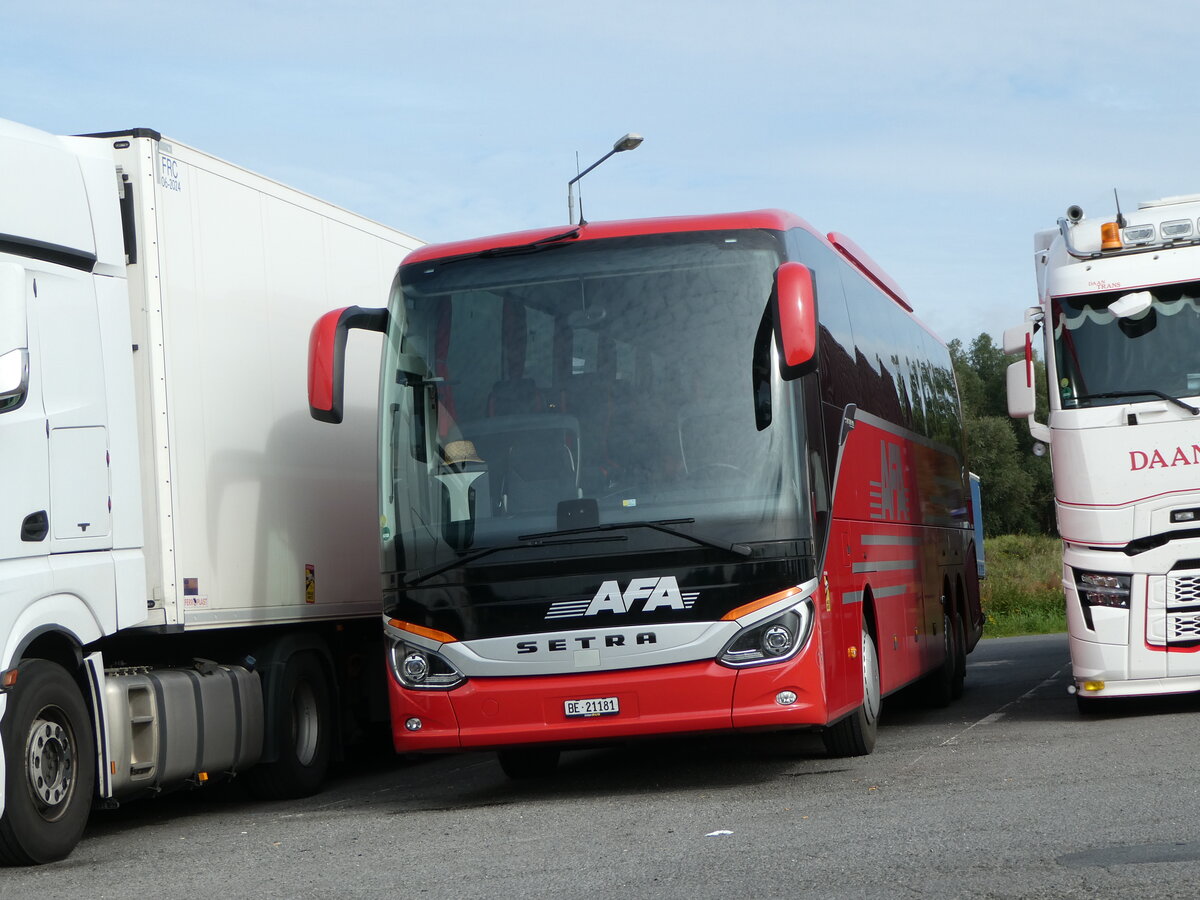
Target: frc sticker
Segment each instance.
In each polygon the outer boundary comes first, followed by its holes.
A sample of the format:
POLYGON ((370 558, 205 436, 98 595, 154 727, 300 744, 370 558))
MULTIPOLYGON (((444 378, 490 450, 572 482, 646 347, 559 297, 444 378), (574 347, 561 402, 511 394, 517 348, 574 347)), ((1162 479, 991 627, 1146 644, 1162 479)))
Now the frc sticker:
POLYGON ((159 152, 159 156, 157 180, 161 188, 175 192, 182 192, 182 167, 178 161, 164 153, 159 152))
POLYGON ((692 608, 700 592, 682 593, 674 576, 633 578, 623 591, 617 580, 604 581, 592 599, 553 602, 544 618, 550 619, 591 616, 606 612, 623 615, 633 610, 636 604, 642 603, 641 612, 649 612, 661 609, 687 610, 692 608))

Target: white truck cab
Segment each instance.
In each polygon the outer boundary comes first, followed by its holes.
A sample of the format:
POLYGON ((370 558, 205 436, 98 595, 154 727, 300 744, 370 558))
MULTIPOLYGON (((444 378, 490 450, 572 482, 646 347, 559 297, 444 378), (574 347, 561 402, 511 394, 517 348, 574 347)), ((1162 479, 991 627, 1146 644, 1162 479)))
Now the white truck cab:
POLYGON ((346 375, 352 440, 330 435, 306 413, 306 348, 311 319, 335 302, 384 297, 398 262, 418 241, 145 129, 63 138, 0 120, 0 445, 6 478, 0 513, 0 862, 35 863, 63 857, 80 838, 90 808, 248 771, 258 792, 277 797, 314 791, 339 747, 340 714, 365 707, 370 687, 356 660, 377 660, 381 639, 374 480, 376 359, 356 356, 346 375))

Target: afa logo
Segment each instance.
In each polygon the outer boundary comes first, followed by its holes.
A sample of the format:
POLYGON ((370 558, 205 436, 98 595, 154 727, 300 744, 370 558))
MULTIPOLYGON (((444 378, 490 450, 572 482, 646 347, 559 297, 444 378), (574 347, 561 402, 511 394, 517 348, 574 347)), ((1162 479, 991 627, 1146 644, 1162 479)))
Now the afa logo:
POLYGON ((561 601, 552 602, 544 619, 568 618, 597 615, 603 613, 624 614, 630 612, 641 602, 641 612, 650 612, 661 609, 686 610, 691 609, 698 597, 700 592, 681 592, 675 576, 633 578, 623 591, 617 580, 604 581, 592 599, 561 601))
POLYGON ((880 441, 880 481, 870 481, 871 519, 904 522, 911 521, 910 508, 910 494, 905 478, 905 467, 901 445, 885 441, 880 441))

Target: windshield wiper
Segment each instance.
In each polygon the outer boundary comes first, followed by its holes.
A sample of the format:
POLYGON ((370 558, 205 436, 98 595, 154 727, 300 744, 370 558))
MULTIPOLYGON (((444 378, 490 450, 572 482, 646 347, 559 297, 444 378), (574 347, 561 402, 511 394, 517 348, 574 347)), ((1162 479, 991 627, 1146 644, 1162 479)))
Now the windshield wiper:
POLYGON ((475 560, 498 552, 523 549, 534 547, 591 543, 601 541, 624 541, 628 539, 625 535, 618 535, 568 540, 542 540, 543 537, 556 536, 561 533, 549 533, 545 535, 518 536, 519 543, 498 545, 477 550, 430 569, 414 573, 405 578, 405 586, 412 586, 444 572, 466 565, 475 560))
POLYGON ((530 254, 560 246, 564 246, 566 242, 579 236, 580 228, 576 227, 571 230, 519 245, 489 248, 484 250, 439 260, 434 263, 439 268, 471 260, 498 258, 530 254))
POLYGON ((481 251, 474 255, 480 258, 489 258, 532 253, 558 243, 578 237, 580 233, 580 228, 576 227, 570 230, 525 244, 512 246, 491 248, 481 251))
POLYGON ((1158 397, 1174 404, 1186 410, 1192 415, 1200 415, 1200 409, 1194 407, 1178 398, 1153 389, 1139 390, 1115 391, 1080 395, 1074 399, 1078 401, 1093 399, 1114 399, 1149 395, 1158 397))
POLYGON ((676 519, 652 521, 639 521, 619 523, 609 523, 573 529, 519 536, 518 540, 537 540, 550 537, 611 531, 632 528, 646 528, 684 539, 699 545, 733 553, 740 556, 749 557, 753 551, 748 545, 739 543, 728 544, 707 539, 670 527, 679 524, 695 524, 695 518, 689 517, 676 519))

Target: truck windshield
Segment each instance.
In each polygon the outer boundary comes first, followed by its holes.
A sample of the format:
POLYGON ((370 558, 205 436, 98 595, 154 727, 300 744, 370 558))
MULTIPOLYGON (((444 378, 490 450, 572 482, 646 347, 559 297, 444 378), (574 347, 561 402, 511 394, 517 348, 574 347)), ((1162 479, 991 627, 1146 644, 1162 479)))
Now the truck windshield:
POLYGON ((807 538, 792 387, 775 376, 768 301, 780 255, 778 235, 758 232, 706 232, 547 243, 523 251, 411 264, 401 270, 393 296, 383 372, 381 506, 385 562, 392 571, 426 573, 533 547, 535 556, 551 552, 622 554, 648 548, 686 547, 701 552, 747 555, 746 542, 807 538))
POLYGON ((1119 319, 1108 308, 1128 290, 1085 297, 1055 298, 1052 302, 1057 385, 1063 409, 1128 403, 1132 401, 1200 396, 1200 366, 1194 349, 1200 341, 1200 284, 1159 286, 1152 289, 1154 300, 1150 309, 1139 315, 1119 319))

